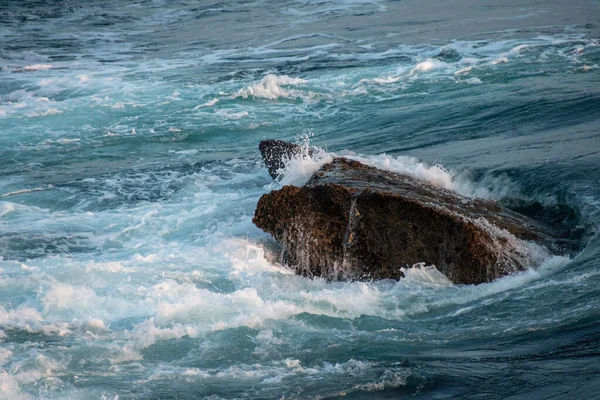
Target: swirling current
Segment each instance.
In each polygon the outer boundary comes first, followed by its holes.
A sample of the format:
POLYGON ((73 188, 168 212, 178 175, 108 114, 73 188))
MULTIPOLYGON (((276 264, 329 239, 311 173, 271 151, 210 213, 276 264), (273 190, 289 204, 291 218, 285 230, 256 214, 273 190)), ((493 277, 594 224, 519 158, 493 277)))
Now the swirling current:
POLYGON ((600 7, 597 1, 491 1, 279 0, 275 1, 185 0, 25 0, 0 3, 0 399, 302 399, 339 398, 592 399, 600 394, 600 7), (336 282, 303 278, 279 263, 273 240, 250 222, 259 196, 285 184, 301 184, 326 160, 341 153, 388 170, 406 173, 471 197, 489 198, 544 215, 573 234, 577 249, 544 259, 537 268, 478 286, 454 285, 433 268, 412 267, 400 281, 336 282), (317 158, 291 161, 281 182, 272 181, 257 152, 258 141, 269 138, 308 143, 321 149, 317 158))

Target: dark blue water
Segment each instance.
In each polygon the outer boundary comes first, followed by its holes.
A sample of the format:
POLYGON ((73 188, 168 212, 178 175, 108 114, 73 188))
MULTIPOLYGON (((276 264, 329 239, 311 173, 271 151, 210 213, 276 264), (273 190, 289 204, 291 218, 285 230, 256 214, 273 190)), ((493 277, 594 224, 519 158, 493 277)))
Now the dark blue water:
POLYGON ((597 1, 501 2, 454 1, 444 2, 338 0, 334 1, 6 1, 0 2, 0 399, 349 398, 590 399, 600 394, 600 43, 600 9, 597 1), (411 175, 470 196, 567 211, 553 214, 556 224, 574 232, 575 250, 552 256, 541 250, 538 268, 479 286, 455 286, 433 268, 413 268, 402 281, 335 283, 301 278, 277 263, 273 240, 250 223, 258 197, 284 183, 301 184, 325 161, 341 153, 379 167, 411 175), (294 160, 281 183, 272 182, 257 152, 258 142, 266 137, 307 143, 324 149, 314 159, 294 160))

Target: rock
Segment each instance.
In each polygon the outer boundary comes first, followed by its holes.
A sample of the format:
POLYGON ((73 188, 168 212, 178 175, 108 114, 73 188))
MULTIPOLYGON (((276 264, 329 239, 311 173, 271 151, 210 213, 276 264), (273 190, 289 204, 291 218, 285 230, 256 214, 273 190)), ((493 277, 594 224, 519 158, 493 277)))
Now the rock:
MULTIPOLYGON (((285 167, 285 162, 296 156, 297 156, 303 153, 303 148, 299 145, 279 140, 266 140, 260 142, 259 147, 262 157, 268 169, 269 173, 273 179, 277 179, 279 176, 278 171, 285 167)), ((312 155, 313 151, 312 149, 308 149, 308 156, 312 155)))
POLYGON ((494 201, 466 198, 456 193, 407 176, 377 169, 346 158, 335 158, 332 162, 324 164, 303 187, 287 186, 264 195, 259 200, 253 220, 254 224, 273 236, 283 247, 282 262, 305 276, 320 276, 330 280, 400 279, 404 276, 401 269, 420 263, 434 265, 454 283, 475 284, 486 282, 529 267, 538 262, 539 252, 544 253, 543 247, 524 242, 552 243, 550 233, 531 219, 510 211, 494 201))

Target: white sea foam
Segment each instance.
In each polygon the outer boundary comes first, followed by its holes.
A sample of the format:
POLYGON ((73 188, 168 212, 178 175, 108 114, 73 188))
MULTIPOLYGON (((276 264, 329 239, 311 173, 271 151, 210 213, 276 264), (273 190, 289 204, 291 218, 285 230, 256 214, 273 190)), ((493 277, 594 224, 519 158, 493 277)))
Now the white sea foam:
POLYGON ((412 75, 418 72, 427 72, 435 69, 440 67, 441 65, 446 64, 436 60, 429 59, 424 61, 420 62, 410 71, 410 75, 412 75))
POLYGON ((193 108, 193 110, 196 110, 205 107, 211 107, 218 103, 220 100, 217 98, 213 98, 213 99, 209 101, 199 105, 193 108))
POLYGON ((66 144, 75 143, 81 141, 81 139, 79 138, 71 138, 73 139, 66 138, 63 138, 56 140, 56 143, 62 144, 66 144))
POLYGON ((45 70, 53 68, 53 66, 49 64, 37 64, 33 65, 29 65, 24 67, 23 69, 26 71, 34 71, 45 70))
POLYGON ((386 370, 384 374, 380 379, 375 382, 365 384, 355 385, 354 388, 362 390, 371 391, 379 391, 390 388, 395 388, 406 385, 407 379, 411 374, 410 370, 406 370, 396 371, 386 370))
POLYGON ((368 156, 364 156, 351 152, 346 151, 339 154, 343 156, 380 169, 410 176, 414 178, 428 182, 436 186, 448 189, 455 189, 453 181, 454 173, 446 169, 440 165, 435 165, 431 166, 414 157, 406 156, 399 156, 395 157, 383 153, 378 155, 368 156))
POLYGON ((98 271, 112 273, 130 273, 134 269, 123 266, 121 262, 97 262, 93 261, 88 262, 85 268, 87 272, 98 271))
POLYGON ((471 66, 467 66, 469 67, 465 67, 454 72, 455 75, 467 74, 472 71, 473 67, 471 66))
POLYGON ((230 273, 230 278, 257 274, 266 272, 270 273, 277 272, 286 275, 294 274, 294 272, 290 269, 274 265, 265 259, 265 250, 261 247, 239 241, 233 240, 231 242, 231 247, 241 249, 235 254, 231 256, 232 270, 230 273), (243 246, 245 246, 245 253, 242 246, 243 246))
POLYGON ((386 154, 382 154, 371 156, 363 156, 353 152, 348 151, 344 151, 337 153, 328 153, 318 148, 312 158, 308 156, 308 145, 304 145, 304 150, 302 154, 291 159, 286 165, 283 174, 282 184, 295 184, 300 185, 306 182, 310 176, 326 163, 330 162, 335 157, 340 156, 352 159, 371 166, 384 170, 406 175, 429 182, 436 186, 455 190, 456 186, 453 182, 454 173, 439 165, 430 166, 413 157, 407 156, 390 156, 386 154))
POLYGON ((469 84, 473 84, 476 85, 484 83, 480 80, 480 79, 476 77, 471 77, 473 78, 469 78, 464 81, 465 82, 469 84))
POLYGON ((46 321, 40 312, 32 307, 22 306, 12 310, 6 310, 4 307, 0 306, 0 325, 6 328, 26 331, 27 332, 43 333, 47 335, 67 336, 70 332, 68 324, 61 322, 54 323, 46 321))
POLYGON ((399 76, 391 76, 387 75, 389 76, 378 77, 371 79, 361 79, 357 84, 369 83, 373 83, 381 85, 384 85, 394 83, 399 81, 403 78, 399 76))
POLYGON ((496 65, 504 63, 508 63, 509 61, 507 57, 501 57, 491 62, 492 65, 496 65))
POLYGON ((241 97, 242 98, 261 98, 274 100, 278 98, 287 98, 298 97, 299 95, 297 91, 287 89, 286 86, 295 86, 307 84, 307 81, 303 79, 290 77, 286 75, 277 75, 269 74, 263 78, 260 82, 256 83, 238 91, 237 93, 233 95, 233 98, 241 97))
POLYGON ((413 282, 422 285, 431 285, 439 287, 444 287, 453 285, 451 281, 434 266, 428 266, 423 263, 415 264, 410 268, 402 268, 403 274, 404 272, 406 282, 413 282))
POLYGON ((225 118, 235 120, 241 119, 248 116, 249 115, 248 111, 242 111, 236 112, 229 110, 218 110, 215 114, 219 115, 225 118))
POLYGON ((6 310, 4 307, 0 306, 0 325, 7 327, 24 327, 28 325, 34 325, 38 323, 43 321, 41 314, 36 310, 32 308, 28 307, 21 307, 15 310, 6 310))
MULTIPOLYGON (((33 192, 40 191, 44 190, 44 188, 40 187, 39 188, 25 189, 18 190, 3 194, 0 197, 5 197, 22 194, 33 192)), ((0 216, 4 215, 3 214, 0 207, 0 216)))
POLYGON ((32 113, 28 113, 27 116, 30 117, 39 117, 51 115, 59 114, 63 113, 63 111, 55 108, 48 108, 48 109, 41 111, 37 111, 32 113))
MULTIPOLYGON (((9 359, 11 359, 13 355, 13 352, 10 350, 6 348, 1 348, 0 346, 0 367, 1 367, 7 363, 9 359)), ((0 387, 1 389, 1 385, 0 387)))
POLYGON ((594 64, 592 65, 585 65, 578 67, 575 68, 576 71, 583 72, 587 72, 598 69, 598 65, 594 64))
POLYGON ((96 331, 103 331, 107 329, 105 325, 103 320, 95 318, 90 318, 87 322, 87 328, 96 331))
POLYGON ((58 283, 51 286, 44 294, 41 298, 44 316, 61 319, 84 321, 92 319, 101 319, 104 321, 109 321, 131 315, 146 315, 151 310, 146 306, 129 300, 122 297, 100 296, 91 288, 84 286, 77 286, 64 283, 58 283))
POLYGON ((530 47, 530 45, 526 44, 522 44, 515 47, 508 51, 508 54, 519 54, 521 51, 530 47))
POLYGON ((285 167, 280 173, 283 175, 280 182, 283 185, 303 185, 320 168, 325 164, 332 161, 336 157, 345 157, 387 171, 409 176, 429 183, 438 187, 455 191, 463 196, 472 197, 499 199, 516 189, 514 184, 504 176, 486 178, 482 182, 475 184, 465 176, 461 175, 438 164, 430 165, 414 157, 408 156, 392 156, 384 153, 376 155, 361 155, 351 151, 327 152, 319 148, 313 148, 312 157, 308 155, 309 144, 306 140, 302 146, 302 153, 287 161, 285 167))
POLYGON ((32 399, 32 397, 22 392, 18 382, 17 381, 14 376, 3 370, 0 370, 0 400, 27 400, 32 399))
POLYGON ((308 153, 308 146, 307 144, 303 146, 302 153, 293 157, 286 163, 285 168, 281 171, 282 177, 280 183, 283 185, 302 185, 323 165, 331 161, 334 158, 328 153, 319 149, 318 148, 311 158, 308 153))
POLYGON ((44 209, 33 206, 28 206, 16 203, 5 201, 0 201, 0 218, 12 213, 20 213, 18 212, 26 213, 30 212, 35 214, 48 212, 44 209))

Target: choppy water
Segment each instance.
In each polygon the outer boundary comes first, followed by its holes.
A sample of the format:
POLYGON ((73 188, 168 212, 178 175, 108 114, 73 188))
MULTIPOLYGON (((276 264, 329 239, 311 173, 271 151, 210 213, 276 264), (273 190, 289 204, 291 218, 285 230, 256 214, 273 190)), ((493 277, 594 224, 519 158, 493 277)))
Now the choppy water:
POLYGON ((455 398, 594 398, 600 393, 600 183, 600 12, 597 2, 436 2, 356 0, 318 1, 29 1, 0 3, 0 398, 148 399, 155 398, 455 398), (551 207, 570 206, 581 215, 576 223, 584 238, 581 252, 546 258, 537 269, 479 286, 455 286, 434 270, 414 269, 401 281, 334 283, 305 279, 274 263, 272 240, 250 223, 259 196, 275 188, 258 155, 257 144, 263 138, 305 140, 326 150, 321 159, 293 162, 283 183, 300 183, 332 154, 349 154, 381 167, 407 173, 470 196, 537 201, 551 207))

